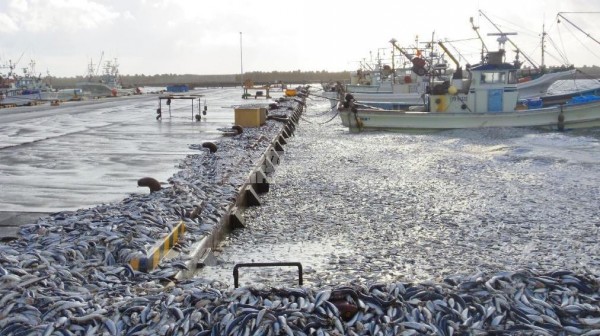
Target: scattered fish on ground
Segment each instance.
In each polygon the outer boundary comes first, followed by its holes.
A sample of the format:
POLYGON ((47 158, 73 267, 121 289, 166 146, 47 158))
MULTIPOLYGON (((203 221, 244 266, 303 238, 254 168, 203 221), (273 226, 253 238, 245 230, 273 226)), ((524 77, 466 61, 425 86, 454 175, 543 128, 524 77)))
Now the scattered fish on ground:
MULTIPOLYGON (((301 136, 290 145, 290 164, 303 155, 316 166, 299 161, 306 169, 298 171, 298 162, 276 172, 273 180, 277 188, 265 196, 262 217, 254 210, 248 210, 247 240, 256 246, 303 241, 310 243, 334 242, 330 247, 338 251, 324 257, 330 268, 307 269, 307 287, 270 286, 272 273, 262 274, 263 282, 235 289, 230 282, 201 277, 178 281, 175 276, 185 267, 192 244, 210 234, 235 198, 258 154, 266 149, 268 138, 279 131, 281 124, 273 120, 260 130, 245 129, 243 134, 221 140, 218 152, 210 153, 200 145, 192 145, 200 154, 187 157, 165 187, 148 195, 132 195, 121 202, 75 211, 55 213, 23 227, 17 240, 0 245, 0 335, 280 335, 457 335, 461 334, 596 335, 600 327, 600 284, 594 248, 588 244, 599 228, 549 226, 555 231, 536 229, 536 223, 501 226, 503 220, 473 218, 452 208, 437 208, 432 196, 442 191, 464 197, 448 185, 428 186, 416 184, 397 193, 403 202, 385 196, 398 181, 369 184, 366 179, 329 179, 317 170, 341 160, 347 167, 344 174, 355 168, 361 175, 359 163, 370 158, 362 152, 340 151, 345 156, 329 156, 324 146, 345 146, 344 141, 317 142, 300 152, 301 136), (166 236, 181 219, 186 223, 186 233, 174 248, 181 252, 178 257, 161 262, 157 268, 147 273, 133 270, 128 261, 143 256, 156 241, 166 236), (193 219, 185 216, 202 201, 202 211, 193 219), (537 251, 545 240, 557 246, 555 250, 537 251), (366 221, 372 223, 359 229, 348 224, 366 221), (413 216, 413 222, 402 222, 400 216, 413 216), (502 265, 526 265, 501 271, 502 265), (350 232, 354 238, 351 246, 344 236, 350 232), (317 165, 314 155, 323 154, 323 161, 317 165), (393 223, 397 227, 384 227, 381 223, 393 223), (437 274, 437 279, 424 279, 431 274, 437 274), (506 261, 492 259, 506 255, 506 261), (388 211, 402 206, 402 211, 388 211), (298 221, 287 221, 293 215, 298 221)), ((444 169, 461 169, 459 159, 444 169)), ((371 174, 381 174, 383 169, 373 165, 371 174)), ((287 280, 294 279, 294 272, 282 273, 287 280)), ((232 244, 242 238, 233 236, 228 242, 232 244)), ((456 205, 467 201, 457 196, 456 205)), ((380 146, 382 153, 391 147, 380 146)), ((403 149, 410 153, 410 143, 403 149)))

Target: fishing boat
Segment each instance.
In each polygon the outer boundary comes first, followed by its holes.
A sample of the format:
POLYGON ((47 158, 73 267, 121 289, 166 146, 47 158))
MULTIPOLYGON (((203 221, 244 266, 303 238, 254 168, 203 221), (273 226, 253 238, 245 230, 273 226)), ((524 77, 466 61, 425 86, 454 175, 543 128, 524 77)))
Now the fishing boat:
POLYGON ((398 108, 404 108, 414 105, 423 104, 423 95, 430 84, 431 77, 440 82, 451 78, 453 71, 449 66, 442 53, 434 49, 435 44, 428 42, 427 52, 418 48, 407 49, 399 47, 396 40, 392 38, 392 66, 382 64, 380 57, 376 64, 365 69, 360 69, 352 74, 350 84, 342 85, 341 84, 324 86, 324 96, 330 99, 332 108, 336 106, 339 97, 346 93, 351 93, 355 99, 371 106, 389 109, 398 108), (402 57, 399 62, 405 65, 397 69, 394 65, 394 51, 399 51, 402 57))
MULTIPOLYGON (((325 97, 329 98, 333 109, 338 101, 347 93, 351 93, 354 99, 364 105, 388 110, 403 109, 416 105, 426 105, 425 94, 432 86, 432 82, 441 83, 451 78, 454 73, 445 60, 444 55, 448 56, 456 65, 457 71, 459 67, 458 62, 450 53, 442 42, 437 43, 444 52, 443 54, 432 49, 428 57, 422 57, 420 52, 416 54, 411 54, 396 44, 397 40, 390 40, 391 45, 408 59, 413 67, 384 72, 382 67, 376 67, 374 72, 363 72, 359 78, 365 78, 362 83, 376 83, 372 85, 351 84, 343 86, 329 86, 329 91, 325 93, 325 97), (394 72, 394 77, 388 74, 394 72)), ((519 94, 519 99, 530 99, 537 98, 547 95, 548 88, 558 80, 572 77, 576 74, 576 70, 573 66, 548 69, 544 67, 531 69, 518 69, 517 74, 517 87, 519 94)), ((429 45, 435 45, 432 41, 429 45)), ((517 55, 517 64, 519 64, 517 55)))
POLYGON ((4 71, 4 69, 9 69, 10 71, 8 73, 0 72, 0 102, 4 99, 8 90, 13 89, 14 89, 14 79, 10 76, 13 68, 9 66, 0 65, 0 70, 4 71))
POLYGON ((403 110, 388 110, 358 106, 352 96, 347 95, 345 100, 338 105, 338 111, 343 124, 353 132, 369 129, 392 130, 432 130, 491 127, 538 127, 559 130, 600 126, 600 97, 594 96, 573 97, 565 103, 547 106, 543 106, 539 100, 525 100, 519 99, 517 72, 519 68, 516 64, 504 62, 505 52, 503 47, 506 40, 505 34, 498 34, 502 36, 498 40, 501 46, 498 51, 488 53, 485 62, 468 69, 469 77, 467 81, 456 78, 451 82, 435 85, 428 95, 425 106, 416 106, 403 110))
POLYGON ((35 61, 31 60, 29 66, 23 68, 23 75, 18 75, 14 74, 14 64, 9 66, 10 72, 1 80, 2 91, 0 94, 0 105, 9 106, 17 106, 30 105, 57 100, 57 93, 47 81, 43 79, 41 74, 36 74, 35 65, 35 61))
POLYGON ((86 96, 90 96, 94 98, 105 97, 109 97, 126 96, 134 94, 134 89, 124 89, 121 84, 119 70, 119 65, 116 58, 112 61, 105 61, 103 68, 103 73, 99 76, 96 75, 99 69, 95 69, 94 65, 91 60, 88 66, 87 81, 78 83, 75 85, 83 91, 86 96))

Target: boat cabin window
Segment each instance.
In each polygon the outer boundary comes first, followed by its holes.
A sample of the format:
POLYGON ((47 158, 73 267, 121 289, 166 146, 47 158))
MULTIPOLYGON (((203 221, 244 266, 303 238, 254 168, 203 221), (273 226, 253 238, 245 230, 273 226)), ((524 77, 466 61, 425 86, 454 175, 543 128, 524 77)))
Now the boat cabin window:
POLYGON ((518 81, 517 76, 517 72, 515 71, 509 71, 508 76, 508 84, 517 84, 518 81))
POLYGON ((516 71, 486 71, 481 73, 480 82, 482 84, 516 84, 517 80, 516 71))
POLYGON ((506 83, 506 72, 501 72, 493 71, 495 72, 488 71, 486 72, 482 72, 481 75, 480 83, 483 84, 502 84, 506 83))

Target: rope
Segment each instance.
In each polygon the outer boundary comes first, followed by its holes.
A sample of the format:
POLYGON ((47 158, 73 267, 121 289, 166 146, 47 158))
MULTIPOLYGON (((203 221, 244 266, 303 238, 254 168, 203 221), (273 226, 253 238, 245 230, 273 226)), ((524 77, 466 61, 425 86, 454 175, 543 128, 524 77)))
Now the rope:
POLYGON ((328 120, 322 123, 318 123, 319 125, 323 125, 328 123, 335 119, 339 114, 339 110, 336 109, 336 112, 334 116, 328 120))
POLYGON ((332 98, 324 96, 319 95, 312 93, 309 92, 309 95, 312 95, 317 97, 326 99, 331 100, 339 100, 336 98, 332 98))
POLYGON ((355 104, 351 104, 351 111, 353 112, 356 124, 360 132, 361 131, 362 131, 363 126, 362 122, 358 117, 358 112, 356 108, 357 107, 353 105, 355 104))
POLYGON ((308 115, 308 114, 306 115, 313 117, 317 117, 325 115, 329 113, 330 113, 333 108, 331 109, 321 113, 316 114, 312 114, 308 115))
POLYGON ((308 120, 302 116, 301 115, 300 119, 308 123, 312 124, 314 122, 312 122, 309 120, 308 120))
MULTIPOLYGON (((321 123, 319 122, 317 122, 317 124, 322 125, 330 122, 339 114, 339 110, 336 109, 336 114, 330 119, 326 121, 321 123)), ((325 112, 309 116, 314 117, 322 116, 331 112, 333 110, 331 109, 327 111, 325 111, 325 112)), ((300 119, 312 124, 314 122, 312 122, 304 117, 305 114, 302 114, 300 118, 300 119)))

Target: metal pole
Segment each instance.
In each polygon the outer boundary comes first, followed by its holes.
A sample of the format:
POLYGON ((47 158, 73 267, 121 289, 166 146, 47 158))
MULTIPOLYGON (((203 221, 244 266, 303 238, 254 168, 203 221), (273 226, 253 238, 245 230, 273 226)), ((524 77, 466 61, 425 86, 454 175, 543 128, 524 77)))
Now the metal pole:
POLYGON ((242 40, 242 32, 240 32, 240 59, 241 77, 241 85, 243 89, 244 84, 244 80, 243 75, 244 74, 243 69, 243 57, 242 40))

